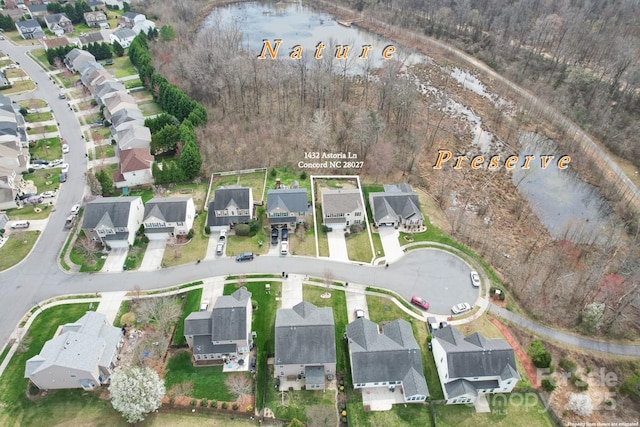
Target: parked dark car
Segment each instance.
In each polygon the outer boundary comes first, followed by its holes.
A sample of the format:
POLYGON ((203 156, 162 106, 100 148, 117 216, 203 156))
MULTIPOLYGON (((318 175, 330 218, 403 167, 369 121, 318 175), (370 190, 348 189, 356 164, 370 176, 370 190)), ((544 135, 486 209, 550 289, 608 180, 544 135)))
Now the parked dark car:
POLYGON ((254 259, 254 254, 251 252, 244 252, 246 253, 242 253, 235 257, 237 262, 246 261, 250 261, 254 259))
POLYGON ((18 196, 19 200, 24 200, 37 195, 38 194, 32 193, 26 193, 18 196))
POLYGON ((281 232, 281 237, 283 241, 289 240, 288 239, 288 230, 287 228, 283 228, 281 232))
POLYGON ((64 172, 59 175, 59 182, 62 183, 66 182, 67 178, 67 173, 64 172))
POLYGON ((31 161, 31 164, 35 164, 48 165, 49 163, 49 161, 42 159, 36 159, 31 161))
POLYGON ((273 245, 277 245, 278 243, 278 241, 279 233, 277 228, 272 228, 271 233, 271 244, 273 245))

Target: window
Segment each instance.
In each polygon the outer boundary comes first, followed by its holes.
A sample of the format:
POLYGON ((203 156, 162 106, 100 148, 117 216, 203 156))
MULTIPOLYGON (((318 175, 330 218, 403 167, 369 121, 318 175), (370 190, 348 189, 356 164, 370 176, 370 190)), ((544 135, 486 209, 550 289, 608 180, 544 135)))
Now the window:
POLYGON ((76 374, 72 373, 70 373, 70 377, 72 378, 76 378, 76 374))

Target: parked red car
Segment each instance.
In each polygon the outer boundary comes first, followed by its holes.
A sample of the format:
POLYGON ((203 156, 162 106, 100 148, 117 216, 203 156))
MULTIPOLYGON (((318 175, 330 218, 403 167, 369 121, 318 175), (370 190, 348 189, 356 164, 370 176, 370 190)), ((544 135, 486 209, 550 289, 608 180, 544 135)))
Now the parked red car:
POLYGON ((416 305, 425 310, 428 310, 429 308, 429 303, 425 300, 422 298, 417 296, 413 296, 411 302, 412 304, 416 305))

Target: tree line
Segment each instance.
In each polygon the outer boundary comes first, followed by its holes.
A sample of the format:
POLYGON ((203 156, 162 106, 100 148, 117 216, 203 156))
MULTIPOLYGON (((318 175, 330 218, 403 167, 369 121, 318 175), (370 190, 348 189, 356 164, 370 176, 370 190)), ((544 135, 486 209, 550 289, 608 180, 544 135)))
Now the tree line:
MULTIPOLYGON (((113 57, 114 51, 113 47, 109 43, 101 42, 103 43, 94 42, 82 47, 82 49, 89 52, 98 60, 108 59, 113 57)), ((67 54, 77 47, 73 45, 66 45, 54 48, 46 49, 45 54, 50 65, 54 65, 59 61, 63 61, 67 54)))

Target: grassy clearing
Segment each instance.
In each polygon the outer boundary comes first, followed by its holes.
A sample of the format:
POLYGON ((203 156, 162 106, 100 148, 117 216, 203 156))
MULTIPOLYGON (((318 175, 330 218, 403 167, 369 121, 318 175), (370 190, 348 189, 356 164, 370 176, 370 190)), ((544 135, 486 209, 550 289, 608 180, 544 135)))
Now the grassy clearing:
POLYGON ((225 401, 233 401, 234 397, 228 390, 225 384, 225 380, 229 375, 222 372, 223 366, 194 367, 191 359, 191 355, 190 351, 180 351, 171 357, 167 364, 167 371, 165 375, 165 381, 166 389, 170 390, 175 384, 186 383, 192 384, 193 388, 190 396, 199 399, 203 399, 225 401))
POLYGON ((302 172, 296 169, 287 167, 279 167, 270 169, 267 174, 266 190, 275 189, 276 179, 279 178, 282 185, 291 186, 293 181, 297 181, 300 187, 308 190, 308 200, 311 201, 311 179, 307 176, 303 177, 302 172), (276 171, 275 175, 271 172, 274 170, 276 171))
POLYGON ((202 296, 202 288, 198 288, 187 292, 185 297, 185 294, 181 294, 185 299, 183 305, 181 317, 176 326, 173 337, 172 344, 176 346, 182 346, 186 344, 186 341, 184 337, 184 321, 189 314, 199 310, 202 296))
POLYGON ((349 257, 349 260, 370 263, 372 259, 371 245, 370 244, 367 231, 353 234, 346 238, 346 244, 349 257))
POLYGON ((28 99, 24 100, 18 101, 19 106, 25 108, 30 109, 47 108, 47 102, 41 99, 28 99))
POLYGON ((235 185, 239 185, 252 188, 252 195, 254 200, 263 200, 263 196, 265 173, 267 172, 261 171, 250 173, 215 177, 212 181, 212 190, 224 186, 235 185))
POLYGON ((21 80, 23 81, 18 81, 12 84, 12 87, 6 89, 0 90, 0 93, 7 95, 15 94, 35 89, 35 85, 33 81, 29 80, 21 80))
POLYGON ((51 65, 49 63, 46 57, 46 50, 44 49, 36 49, 27 53, 27 55, 29 55, 36 59, 40 66, 45 68, 45 70, 50 71, 52 71, 56 69, 51 65))
POLYGON ((129 250, 124 265, 124 270, 135 270, 139 268, 147 248, 149 240, 146 236, 142 235, 140 236, 136 236, 133 246, 129 250))
POLYGON ((5 212, 9 218, 13 220, 28 220, 47 219, 51 211, 48 204, 45 203, 38 206, 29 205, 20 208, 11 209, 5 212), (35 209, 37 206, 40 210, 40 212, 36 212, 35 209))
POLYGON ((122 315, 123 315, 129 312, 131 308, 131 300, 124 300, 121 304, 117 314, 112 325, 118 327, 122 327, 121 319, 122 315))
POLYGON ((138 75, 137 71, 131 62, 128 56, 121 57, 117 57, 113 58, 114 65, 108 66, 110 71, 115 70, 115 77, 120 78, 132 75, 138 75))
POLYGON ((85 235, 81 230, 69 255, 70 260, 76 265, 80 265, 80 272, 96 272, 101 270, 105 262, 106 256, 102 251, 98 251, 92 254, 87 254, 82 250, 81 241, 85 235))
POLYGON ((460 405, 436 405, 435 409, 437 426, 444 427, 466 425, 472 425, 476 427, 535 427, 555 426, 537 398, 535 402, 526 401, 524 405, 521 399, 509 399, 509 395, 494 395, 488 397, 491 413, 476 414, 474 406, 460 405), (504 401, 506 396, 508 402, 504 401))
POLYGON ((5 270, 17 264, 26 257, 35 244, 40 234, 39 231, 22 231, 18 232, 13 232, 10 234, 8 239, 0 249, 0 271, 5 270))
POLYGON ((56 137, 41 139, 31 143, 29 145, 31 156, 34 159, 54 160, 57 159, 62 158, 62 151, 60 138, 56 137))
POLYGON ((269 386, 267 389, 266 406, 272 410, 277 418, 290 420, 296 418, 304 423, 313 420, 315 425, 322 426, 335 424, 335 395, 333 391, 314 391, 310 390, 296 391, 285 391, 284 395, 276 390, 272 367, 270 367, 269 380, 269 386))
POLYGON ((50 112, 42 112, 38 113, 31 113, 24 116, 26 122, 34 123, 47 121, 52 120, 53 120, 53 114, 50 112))
POLYGON ((203 231, 206 219, 206 215, 200 214, 195 220, 193 226, 194 233, 190 242, 183 245, 175 245, 167 244, 162 261, 162 267, 169 267, 194 262, 198 259, 202 259, 205 257, 208 244, 208 237, 203 235, 203 231))
MULTIPOLYGON (((26 351, 15 353, 2 376, 0 384, 0 400, 3 404, 0 410, 0 425, 42 425, 42 420, 51 420, 49 413, 54 407, 68 401, 70 406, 76 405, 71 397, 78 398, 84 394, 80 391, 52 391, 36 404, 25 397, 28 380, 24 378, 25 363, 30 358, 38 354, 47 340, 51 339, 59 325, 76 321, 90 308, 90 304, 71 304, 51 307, 45 310, 35 318, 23 342, 28 343, 26 351)), ((83 399, 81 406, 88 404, 87 400, 83 399)))
POLYGON ((144 117, 146 117, 162 113, 162 110, 158 104, 154 101, 147 101, 142 103, 138 103, 138 106, 143 114, 144 117))

